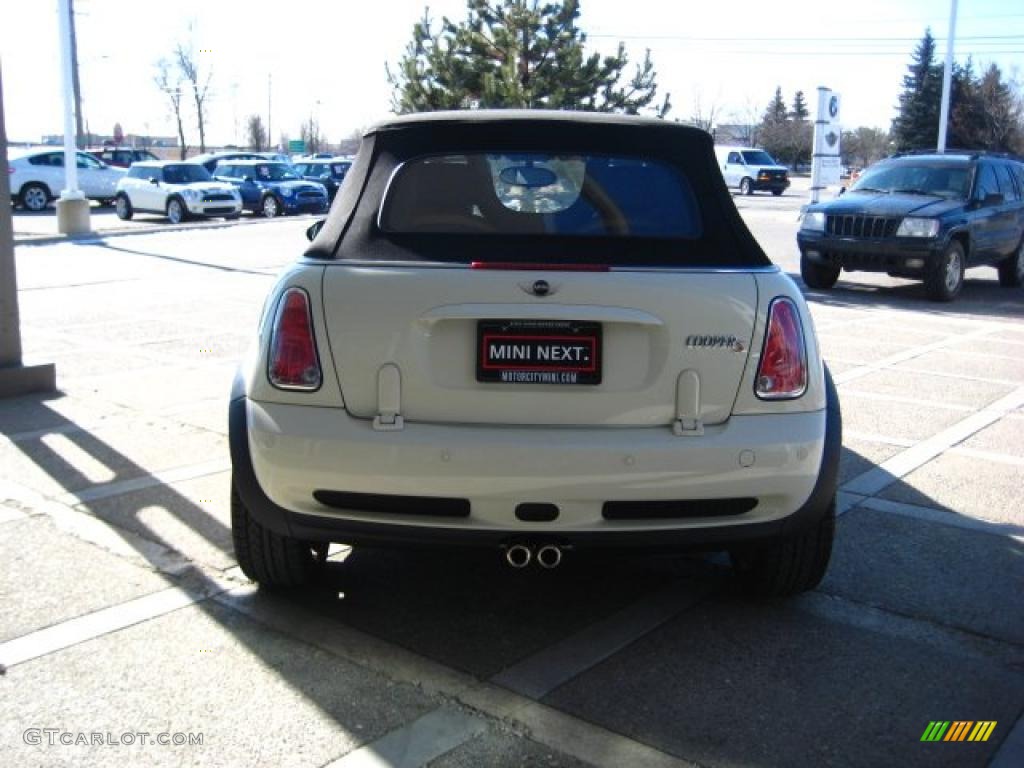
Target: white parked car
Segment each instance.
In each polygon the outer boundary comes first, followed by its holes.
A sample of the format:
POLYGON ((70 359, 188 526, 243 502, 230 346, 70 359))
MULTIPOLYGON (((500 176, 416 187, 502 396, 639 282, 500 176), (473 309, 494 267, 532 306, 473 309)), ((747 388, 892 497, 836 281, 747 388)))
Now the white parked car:
MULTIPOLYGON (((66 186, 63 149, 47 147, 25 150, 11 150, 9 160, 10 185, 12 200, 27 210, 39 212, 46 209, 50 201, 56 198, 66 186)), ((113 201, 118 181, 124 176, 125 170, 107 165, 86 152, 76 151, 78 185, 85 196, 105 204, 113 201)))
POLYGON ((405 116, 370 130, 326 220, 310 228, 312 244, 269 293, 250 354, 241 365, 229 407, 233 539, 238 562, 248 577, 267 585, 296 585, 310 578, 330 543, 490 547, 513 567, 556 567, 574 548, 727 549, 743 587, 759 595, 787 595, 815 587, 827 569, 833 538, 841 423, 837 393, 823 364, 807 307, 795 282, 771 263, 744 225, 714 164, 709 134, 671 122, 625 116, 564 112, 473 111, 405 116))
POLYGON ((212 217, 221 216, 229 219, 238 218, 242 209, 242 200, 237 190, 232 185, 215 181, 202 164, 188 162, 160 161, 134 163, 118 185, 115 202, 117 215, 126 221, 138 212, 156 213, 166 216, 171 223, 178 223, 190 217, 212 217))

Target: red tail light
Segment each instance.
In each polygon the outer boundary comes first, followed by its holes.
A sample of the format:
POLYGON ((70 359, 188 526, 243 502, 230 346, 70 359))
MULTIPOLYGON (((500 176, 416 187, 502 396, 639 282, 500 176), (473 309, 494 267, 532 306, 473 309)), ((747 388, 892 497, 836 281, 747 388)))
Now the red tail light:
POLYGON ((769 308, 767 330, 755 381, 755 392, 758 398, 776 400, 797 398, 805 393, 807 385, 807 373, 806 350, 798 311, 793 301, 785 297, 779 297, 773 300, 769 308))
POLYGON ((271 338, 268 371, 270 382, 275 386, 283 389, 313 391, 320 387, 322 377, 315 344, 308 293, 300 288, 289 288, 280 299, 274 320, 271 338))

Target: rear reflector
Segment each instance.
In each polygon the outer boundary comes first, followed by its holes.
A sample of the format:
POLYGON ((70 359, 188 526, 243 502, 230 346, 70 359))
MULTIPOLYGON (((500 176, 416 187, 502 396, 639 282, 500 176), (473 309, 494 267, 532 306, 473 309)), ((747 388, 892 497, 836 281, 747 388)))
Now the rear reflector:
POLYGON ((531 263, 507 262, 485 262, 475 261, 471 263, 471 269, 496 270, 541 271, 610 272, 610 265, 592 264, 585 264, 531 263))
POLYGON ((271 336, 268 369, 269 380, 274 386, 282 389, 312 391, 320 387, 322 377, 316 350, 308 295, 302 288, 288 288, 280 299, 275 317, 271 336))
POLYGON ((768 326, 755 381, 755 393, 759 398, 772 400, 793 399, 803 395, 807 386, 807 374, 806 351, 798 310, 791 299, 777 296, 770 304, 768 316, 768 326))

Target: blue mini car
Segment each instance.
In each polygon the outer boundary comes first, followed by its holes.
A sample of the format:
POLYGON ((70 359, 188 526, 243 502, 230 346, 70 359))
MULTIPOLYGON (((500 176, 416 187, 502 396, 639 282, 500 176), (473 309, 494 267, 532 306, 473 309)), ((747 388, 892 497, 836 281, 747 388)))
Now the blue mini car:
POLYGON ((328 210, 328 194, 323 184, 304 180, 286 163, 263 160, 220 161, 215 172, 215 179, 234 185, 240 192, 244 209, 258 213, 270 219, 279 215, 305 212, 322 213, 328 210))

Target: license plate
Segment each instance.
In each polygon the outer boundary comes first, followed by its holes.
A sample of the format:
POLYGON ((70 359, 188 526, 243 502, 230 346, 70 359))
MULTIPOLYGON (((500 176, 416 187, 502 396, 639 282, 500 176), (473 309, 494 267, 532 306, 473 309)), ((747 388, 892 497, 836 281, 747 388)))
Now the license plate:
POLYGON ((478 323, 476 376, 478 382, 554 384, 559 385, 596 385, 601 383, 602 328, 600 323, 550 320, 482 320, 478 323))

